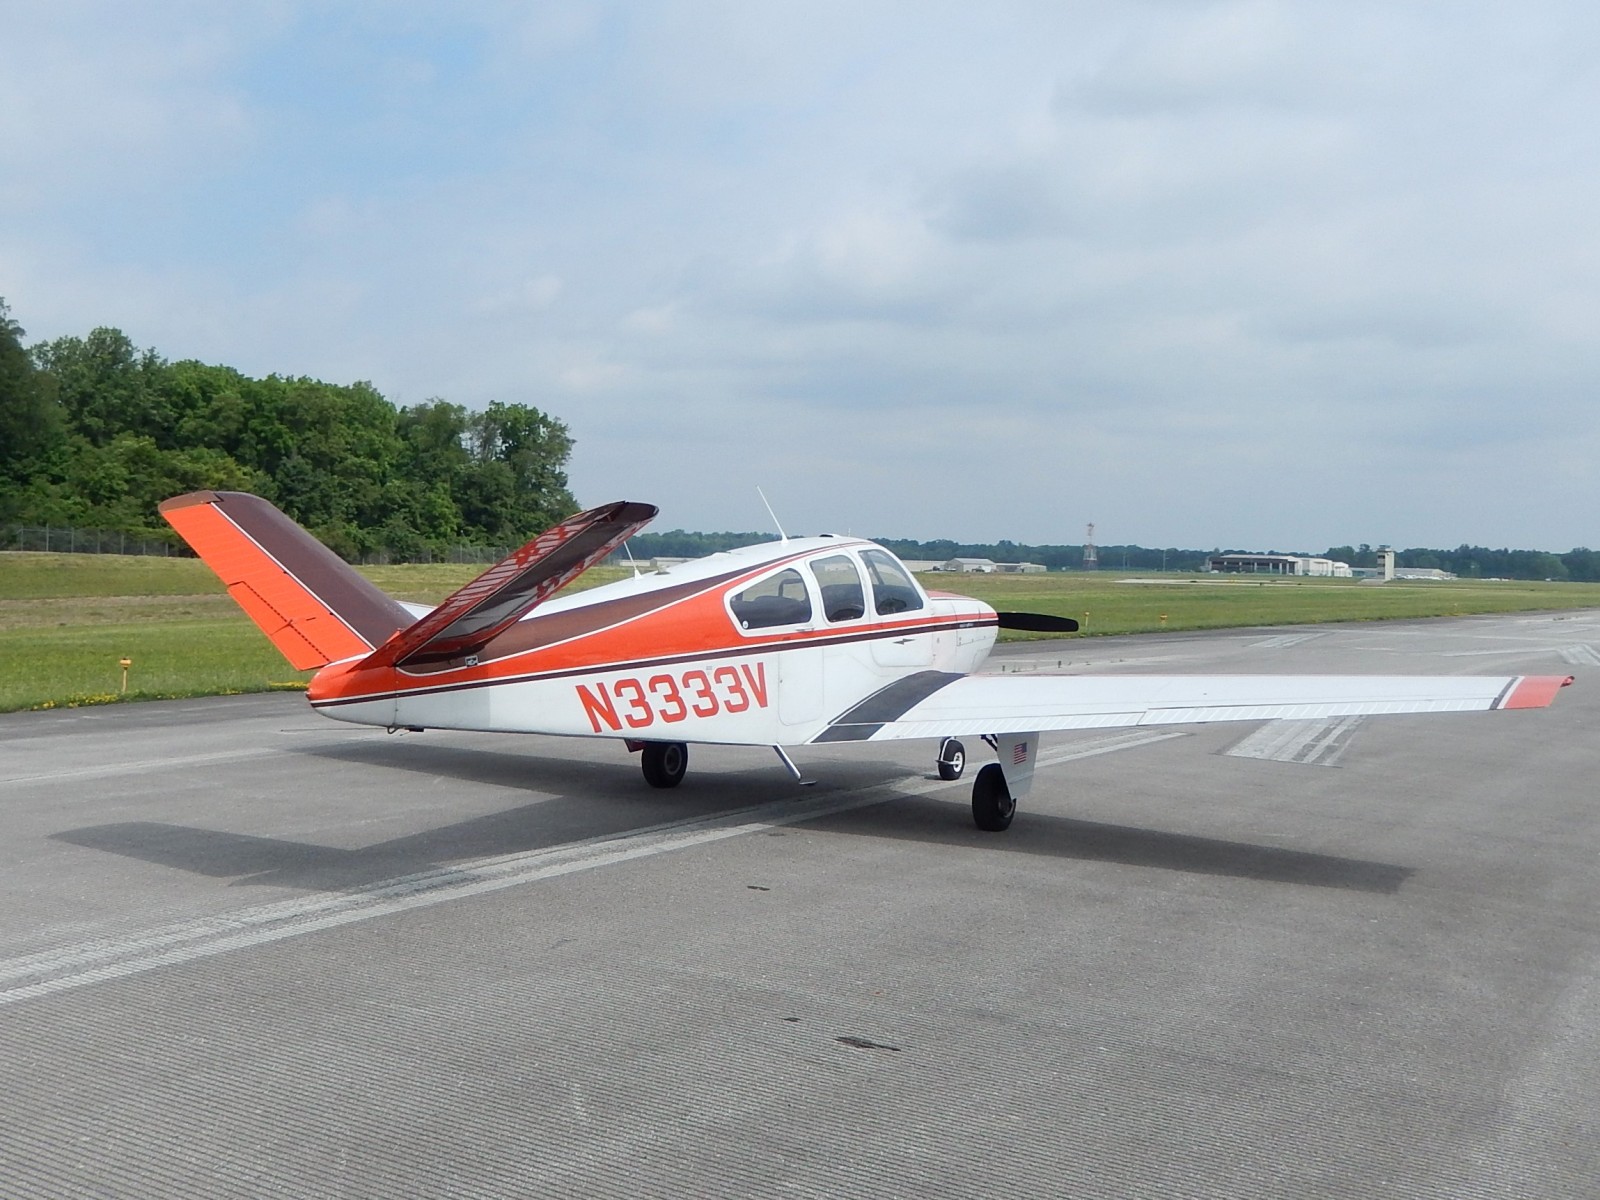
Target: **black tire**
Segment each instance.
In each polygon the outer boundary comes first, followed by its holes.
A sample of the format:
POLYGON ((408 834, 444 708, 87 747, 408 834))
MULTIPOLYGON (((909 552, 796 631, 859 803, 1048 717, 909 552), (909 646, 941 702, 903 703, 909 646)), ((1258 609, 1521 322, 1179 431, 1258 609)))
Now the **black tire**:
POLYGON ((682 743, 647 742, 641 752, 641 764, 644 777, 649 785, 656 788, 673 788, 680 783, 686 771, 688 758, 688 746, 682 743))
POLYGON ((972 793, 972 805, 974 821, 979 829, 991 832, 1004 831, 1011 823, 1017 807, 1008 790, 1001 766, 997 763, 988 763, 980 770, 975 778, 972 793))
POLYGON ((946 738, 941 742, 937 758, 937 772, 940 780, 951 781, 959 779, 963 775, 966 759, 964 748, 961 742, 953 738, 946 738))

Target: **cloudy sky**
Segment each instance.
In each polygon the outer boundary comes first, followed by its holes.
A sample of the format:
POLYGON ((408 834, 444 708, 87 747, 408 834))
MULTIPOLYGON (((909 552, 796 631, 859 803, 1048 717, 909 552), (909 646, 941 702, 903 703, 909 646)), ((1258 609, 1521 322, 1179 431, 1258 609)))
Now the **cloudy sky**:
POLYGON ((167 356, 376 385, 393 401, 530 402, 566 420, 577 440, 570 476, 580 502, 641 498, 662 506, 658 528, 764 529, 759 484, 791 530, 1074 543, 1091 520, 1102 543, 1317 551, 1339 543, 1563 549, 1600 542, 1600 12, 1587 3, 1242 2, 627 2, 106 3, 9 0, 0 45, 0 290, 32 341, 112 324, 167 356))

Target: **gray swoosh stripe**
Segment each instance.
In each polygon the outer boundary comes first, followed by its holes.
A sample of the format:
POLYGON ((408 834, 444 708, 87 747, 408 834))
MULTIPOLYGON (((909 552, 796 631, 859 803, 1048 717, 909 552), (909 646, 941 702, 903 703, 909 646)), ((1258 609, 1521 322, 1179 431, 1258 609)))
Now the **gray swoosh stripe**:
POLYGON ((959 679, 963 678, 962 674, 929 670, 907 676, 874 693, 835 719, 826 730, 812 739, 813 743, 867 740, 885 724, 896 720, 917 704, 959 679))

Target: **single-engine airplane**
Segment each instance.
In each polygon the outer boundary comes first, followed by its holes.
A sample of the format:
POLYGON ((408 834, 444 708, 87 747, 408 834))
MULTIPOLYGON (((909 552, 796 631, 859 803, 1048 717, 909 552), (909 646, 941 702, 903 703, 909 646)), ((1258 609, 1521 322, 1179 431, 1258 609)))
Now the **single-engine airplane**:
POLYGON ((201 491, 165 500, 161 512, 296 670, 318 669, 307 690, 311 707, 330 718, 393 729, 438 728, 612 738, 641 753, 644 778, 654 787, 675 787, 685 775, 689 743, 772 746, 797 781, 803 778, 784 747, 913 738, 938 739, 938 775, 955 780, 966 765, 962 737, 980 737, 997 755, 974 776, 971 810, 979 829, 1003 831, 1030 788, 1041 731, 1125 726, 1545 707, 1572 676, 974 675, 1002 628, 1070 633, 1076 622, 1042 614, 998 612, 980 600, 924 590, 894 554, 865 539, 824 535, 736 549, 562 597, 554 594, 652 520, 656 507, 624 500, 579 513, 549 529, 432 608, 404 604, 383 593, 270 503, 246 493, 201 491))

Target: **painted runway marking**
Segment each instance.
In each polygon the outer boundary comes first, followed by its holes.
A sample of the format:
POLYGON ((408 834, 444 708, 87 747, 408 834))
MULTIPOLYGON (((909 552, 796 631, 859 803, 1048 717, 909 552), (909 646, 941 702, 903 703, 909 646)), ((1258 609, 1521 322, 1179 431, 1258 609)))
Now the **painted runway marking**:
POLYGON ((1581 666, 1590 665, 1600 665, 1600 655, 1591 644, 1580 644, 1564 647, 1559 650, 1560 657, 1569 664, 1581 666))
POLYGON ((1248 735, 1223 753, 1228 756, 1333 767, 1348 747, 1355 731, 1364 719, 1358 715, 1318 720, 1289 720, 1270 722, 1248 735))
POLYGON ((1472 650, 1441 652, 1438 657, 1526 657, 1532 653, 1526 646, 1512 649, 1494 649, 1472 650))
POLYGON ((106 763, 91 767, 33 773, 0 778, 0 786, 17 785, 75 778, 89 778, 136 774, 158 769, 165 770, 272 756, 283 753, 281 749, 259 747, 255 748, 155 759, 106 763))
MULTIPOLYGON (((712 816, 667 823, 619 836, 607 836, 516 854, 486 857, 384 881, 351 892, 314 895, 181 922, 131 934, 90 940, 0 961, 0 1006, 383 916, 740 836, 887 802, 895 789, 959 786, 960 780, 939 785, 918 773, 830 798, 777 801, 712 816)), ((1040 767, 1123 750, 1187 735, 1182 731, 1133 731, 1069 745, 1039 760, 1040 767)))
POLYGON ((1255 649, 1264 649, 1283 648, 1299 644, 1326 635, 1321 631, 1313 631, 1280 635, 1251 643, 1248 648, 1255 649))
POLYGON ((1066 746, 1052 753, 1040 755, 1036 762, 1037 768, 1137 747, 1175 738, 1191 736, 1184 730, 1155 732, 1142 730, 1134 730, 1100 736, 1066 746))

